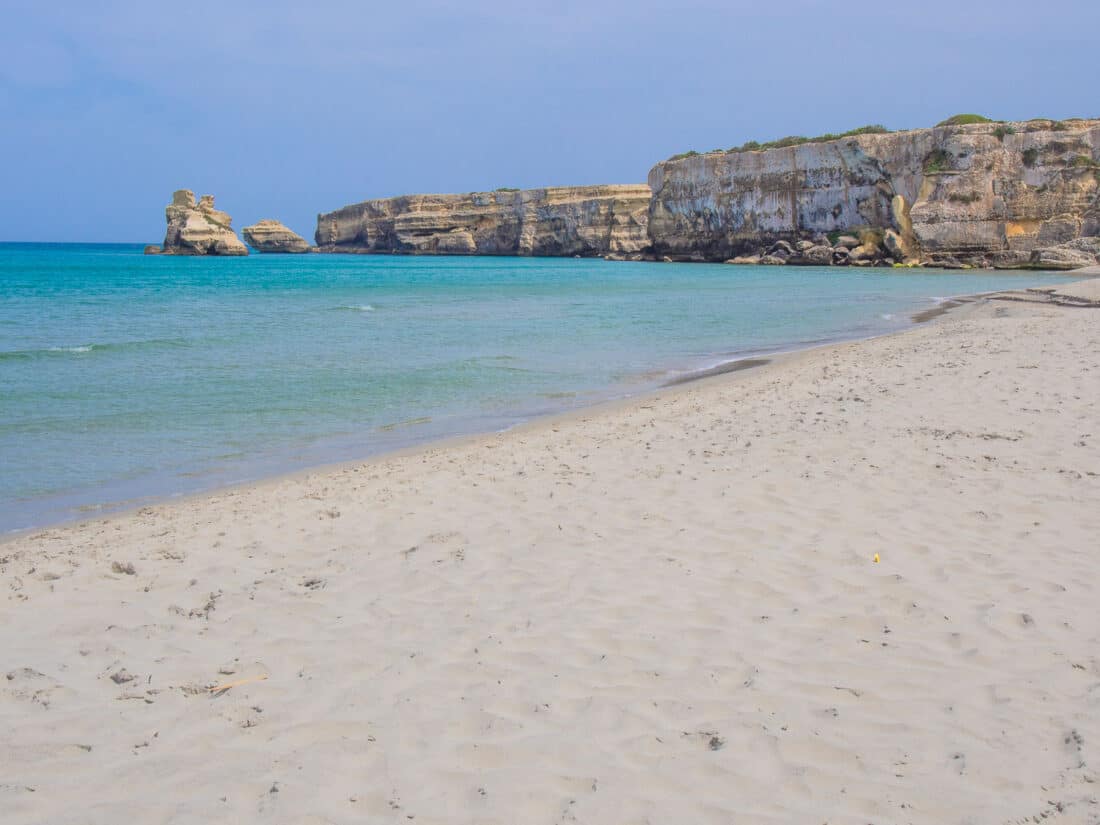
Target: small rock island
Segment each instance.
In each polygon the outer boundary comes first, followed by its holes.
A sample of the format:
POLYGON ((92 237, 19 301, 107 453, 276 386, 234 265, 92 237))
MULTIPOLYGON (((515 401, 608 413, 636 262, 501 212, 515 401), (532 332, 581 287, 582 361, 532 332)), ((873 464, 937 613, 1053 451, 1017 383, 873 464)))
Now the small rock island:
POLYGON ((208 255, 219 256, 243 256, 249 254, 248 248, 237 236, 231 225, 231 216, 215 208, 213 195, 203 195, 197 203, 191 190, 182 189, 174 192, 172 202, 165 210, 167 229, 163 246, 146 246, 145 254, 181 255, 192 256, 208 255))
POLYGON ((261 253, 275 253, 290 254, 307 253, 315 249, 302 237, 277 220, 265 219, 242 229, 243 236, 249 246, 261 253))

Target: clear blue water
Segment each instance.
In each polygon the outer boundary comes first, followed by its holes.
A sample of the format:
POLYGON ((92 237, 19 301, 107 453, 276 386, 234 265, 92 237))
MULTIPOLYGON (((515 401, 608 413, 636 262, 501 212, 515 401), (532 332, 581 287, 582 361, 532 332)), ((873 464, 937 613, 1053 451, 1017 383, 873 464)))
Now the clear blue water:
POLYGON ((303 256, 253 256, 243 259, 144 257, 140 246, 0 244, 0 531, 38 526, 117 507, 332 461, 351 459, 442 436, 502 428, 533 416, 647 389, 675 375, 745 355, 887 332, 907 326, 911 312, 933 306, 937 297, 1006 288, 1057 276, 627 263, 566 259, 303 256))

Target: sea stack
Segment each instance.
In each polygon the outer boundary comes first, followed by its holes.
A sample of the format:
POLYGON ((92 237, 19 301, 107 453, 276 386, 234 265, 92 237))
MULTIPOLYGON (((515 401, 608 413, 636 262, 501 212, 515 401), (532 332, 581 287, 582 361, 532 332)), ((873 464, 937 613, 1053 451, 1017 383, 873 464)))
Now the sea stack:
POLYGON ((173 201, 166 209, 167 230, 163 247, 158 251, 156 247, 146 247, 145 254, 235 256, 248 255, 248 249, 231 227, 231 217, 226 213, 215 209, 213 195, 203 195, 196 204, 194 193, 190 190, 178 190, 173 193, 173 201))
POLYGON ((314 248, 301 236, 291 230, 279 221, 270 219, 265 219, 242 229, 242 233, 247 244, 261 253, 305 253, 310 251, 314 248))

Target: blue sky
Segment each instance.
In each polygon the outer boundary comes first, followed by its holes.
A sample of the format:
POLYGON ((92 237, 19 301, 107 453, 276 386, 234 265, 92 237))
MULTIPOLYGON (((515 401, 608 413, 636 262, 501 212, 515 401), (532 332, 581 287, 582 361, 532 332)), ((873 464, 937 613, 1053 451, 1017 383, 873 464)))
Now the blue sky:
POLYGON ((276 217, 312 239, 316 214, 362 199, 400 194, 565 184, 643 182, 652 163, 678 151, 710 149, 793 134, 815 134, 878 122, 895 129, 929 125, 953 113, 975 111, 997 118, 1100 116, 1100 78, 1094 41, 1100 26, 1100 4, 1092 0, 873 3, 783 2, 518 2, 244 2, 5 1, 0 38, 0 240, 160 242, 164 231, 163 207, 176 187, 214 193, 238 228, 262 217, 276 217))

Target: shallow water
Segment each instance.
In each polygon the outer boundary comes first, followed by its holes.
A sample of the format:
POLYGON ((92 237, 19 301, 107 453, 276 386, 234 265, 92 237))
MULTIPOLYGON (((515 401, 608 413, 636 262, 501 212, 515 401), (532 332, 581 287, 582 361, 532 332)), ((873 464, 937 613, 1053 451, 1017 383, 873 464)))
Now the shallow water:
POLYGON ((605 262, 601 260, 302 255, 211 258, 145 257, 140 246, 0 244, 0 531, 25 528, 316 464, 361 457, 437 437, 503 428, 528 418, 646 389, 683 374, 737 357, 889 332, 909 325, 910 315, 947 296, 1016 287, 1041 280, 1060 283, 1073 277, 1055 275, 605 262))

